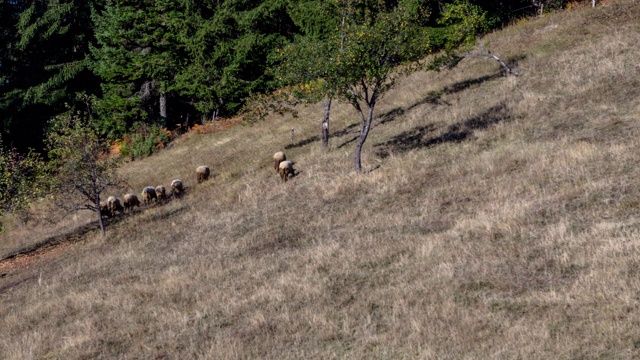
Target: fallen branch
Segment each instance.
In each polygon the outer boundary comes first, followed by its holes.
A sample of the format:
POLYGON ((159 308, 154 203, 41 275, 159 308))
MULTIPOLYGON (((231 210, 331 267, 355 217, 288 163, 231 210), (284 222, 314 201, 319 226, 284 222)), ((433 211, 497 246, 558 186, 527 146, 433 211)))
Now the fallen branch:
POLYGON ((496 60, 500 65, 505 72, 506 76, 512 75, 516 76, 520 75, 516 70, 508 66, 506 62, 504 61, 496 55, 485 49, 484 44, 480 43, 476 48, 476 50, 467 54, 467 57, 481 57, 489 59, 490 58, 496 60))

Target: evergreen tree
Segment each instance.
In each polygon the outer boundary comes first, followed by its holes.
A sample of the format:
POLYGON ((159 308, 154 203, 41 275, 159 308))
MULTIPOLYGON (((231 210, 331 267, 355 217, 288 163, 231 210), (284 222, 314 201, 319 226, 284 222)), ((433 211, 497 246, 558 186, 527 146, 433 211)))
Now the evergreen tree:
POLYGON ((0 17, 2 17, 2 31, 0 35, 5 41, 1 57, 2 85, 3 91, 0 92, 0 112, 4 121, 3 136, 24 150, 28 146, 41 148, 44 130, 49 119, 59 113, 65 111, 65 103, 74 104, 78 92, 92 92, 97 88, 96 78, 87 70, 86 61, 89 44, 92 40, 91 7, 100 5, 101 0, 72 0, 24 1, 2 1, 0 17))
POLYGON ((105 81, 102 83, 103 96, 99 104, 99 111, 102 118, 101 131, 109 137, 121 136, 135 121, 160 122, 167 127, 167 103, 174 94, 176 87, 176 75, 184 66, 187 59, 178 38, 185 23, 185 2, 146 0, 142 1, 124 0, 108 0, 104 10, 93 15, 97 45, 91 49, 93 60, 90 68, 105 81))
POLYGON ((202 112, 208 114, 222 111, 228 114, 237 112, 250 94, 261 93, 276 86, 270 74, 265 72, 273 62, 276 49, 283 46, 298 30, 289 16, 287 10, 287 2, 283 0, 268 0, 260 2, 250 2, 239 0, 227 0, 200 11, 196 21, 190 22, 191 28, 185 44, 190 60, 189 64, 180 75, 181 93, 191 98, 195 106, 202 112))

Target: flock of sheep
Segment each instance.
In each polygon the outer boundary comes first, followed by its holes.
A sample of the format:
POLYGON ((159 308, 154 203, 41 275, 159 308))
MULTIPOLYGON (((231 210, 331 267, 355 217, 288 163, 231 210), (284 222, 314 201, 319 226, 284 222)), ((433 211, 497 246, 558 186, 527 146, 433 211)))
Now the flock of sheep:
MULTIPOLYGON (((124 195, 122 203, 116 196, 109 196, 106 201, 100 201, 100 212, 102 217, 113 217, 119 212, 121 213, 131 211, 136 207, 141 205, 141 202, 136 194, 128 193, 124 195)), ((292 162, 287 160, 284 152, 280 151, 275 153, 273 157, 275 170, 279 173, 283 183, 296 174, 292 162)), ((167 191, 164 186, 160 185, 156 187, 148 186, 143 189, 141 195, 142 203, 146 205, 154 201, 161 202, 168 198, 167 191)), ((198 184, 209 179, 210 173, 209 167, 204 165, 196 167, 196 179, 198 184)), ((182 180, 176 179, 171 182, 172 196, 177 197, 183 195, 185 189, 182 180)))

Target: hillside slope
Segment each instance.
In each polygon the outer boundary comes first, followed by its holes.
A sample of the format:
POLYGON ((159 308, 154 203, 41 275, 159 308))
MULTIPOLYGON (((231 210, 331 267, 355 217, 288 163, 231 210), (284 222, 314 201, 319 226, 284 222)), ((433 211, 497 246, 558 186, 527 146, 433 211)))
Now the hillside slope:
MULTIPOLYGON (((125 164, 121 171, 133 190, 182 178, 189 188, 186 197, 151 207, 108 226, 105 240, 97 231, 44 260, 6 271, 0 278, 0 354, 6 359, 155 358, 275 359, 382 358, 640 358, 640 30, 640 3, 621 0, 521 22, 485 38, 493 52, 517 64, 520 77, 502 77, 495 62, 480 58, 465 59, 455 70, 438 73, 415 72, 384 98, 364 151, 365 175, 352 172, 352 153, 358 126, 354 112, 345 104, 336 105, 331 122, 331 149, 323 153, 318 137, 321 110, 318 105, 301 109, 299 118, 275 115, 252 126, 241 126, 211 135, 193 136, 150 158, 125 164), (283 185, 271 166, 271 155, 283 148, 301 174, 283 185), (193 169, 203 163, 213 169, 212 180, 196 186, 193 169), (295 128, 296 144, 289 146, 291 127, 295 128)), ((38 240, 17 231, 25 242, 38 240)))

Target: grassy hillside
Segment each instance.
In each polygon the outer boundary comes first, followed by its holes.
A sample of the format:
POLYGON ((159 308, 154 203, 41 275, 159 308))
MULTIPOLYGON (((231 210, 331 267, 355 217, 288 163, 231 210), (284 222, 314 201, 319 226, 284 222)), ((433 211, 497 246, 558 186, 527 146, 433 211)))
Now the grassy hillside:
MULTIPOLYGON (((518 64, 519 77, 500 77, 498 63, 482 58, 468 58, 450 72, 412 74, 385 98, 363 154, 364 175, 353 172, 352 155, 359 124, 354 112, 345 104, 335 106, 331 126, 331 149, 324 153, 318 140, 321 106, 301 108, 299 118, 275 116, 252 126, 240 126, 218 133, 191 137, 147 159, 128 163, 120 171, 135 193, 145 185, 167 184, 181 177, 189 188, 187 196, 140 212, 108 225, 106 239, 96 230, 34 256, 23 256, 0 263, 0 357, 8 359, 153 358, 271 359, 526 358, 640 358, 640 42, 640 2, 620 0, 525 21, 485 37, 493 52, 518 64), (271 154, 288 146, 292 126, 298 143, 284 150, 301 174, 283 185, 271 165, 271 154), (193 170, 202 163, 213 169, 212 180, 196 186, 193 170)), ((56 228, 12 229, 2 240, 3 255, 85 224, 87 219, 79 216, 56 228)))

